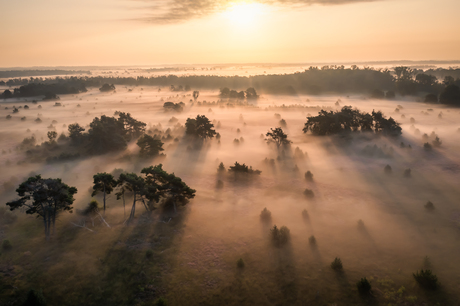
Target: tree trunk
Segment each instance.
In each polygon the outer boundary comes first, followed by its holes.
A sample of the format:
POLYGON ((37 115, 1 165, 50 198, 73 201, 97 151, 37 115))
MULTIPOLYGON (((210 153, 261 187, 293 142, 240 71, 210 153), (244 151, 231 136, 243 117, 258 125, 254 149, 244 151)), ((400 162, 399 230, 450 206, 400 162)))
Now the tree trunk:
POLYGON ((103 200, 104 210, 104 214, 105 216, 106 204, 106 194, 105 183, 103 186, 103 200))

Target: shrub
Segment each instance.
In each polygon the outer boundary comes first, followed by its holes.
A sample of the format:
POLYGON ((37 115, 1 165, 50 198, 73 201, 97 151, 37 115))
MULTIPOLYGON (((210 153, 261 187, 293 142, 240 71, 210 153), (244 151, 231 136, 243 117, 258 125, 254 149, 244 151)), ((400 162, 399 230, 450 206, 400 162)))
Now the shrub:
POLYGON ((426 269, 428 270, 426 270, 421 269, 420 272, 413 273, 413 276, 417 282, 418 283, 424 288, 433 290, 437 288, 438 286, 438 280, 436 275, 431 272, 433 271, 426 269))
POLYGON ((266 208, 264 208, 261 212, 260 217, 261 221, 266 222, 272 221, 271 220, 271 212, 266 208))
POLYGON ((147 259, 151 259, 153 256, 153 251, 151 250, 147 250, 145 254, 145 255, 147 259))
POLYGON ((305 189, 303 193, 307 198, 313 198, 314 196, 314 192, 310 189, 305 189))
POLYGON ((430 211, 434 210, 434 208, 435 208, 433 203, 430 201, 429 201, 424 205, 425 209, 426 209, 430 211))
POLYGON ((442 143, 442 142, 439 137, 436 136, 435 140, 432 141, 433 146, 436 147, 440 147, 442 143))
POLYGON ((221 173, 225 173, 226 170, 224 165, 222 161, 219 165, 217 170, 219 174, 221 173))
POLYGON ((404 177, 409 178, 411 177, 411 169, 409 168, 407 169, 405 169, 404 173, 404 177))
POLYGON ((3 239, 2 245, 2 249, 4 250, 8 250, 12 249, 12 245, 10 241, 6 239, 4 241, 3 239))
POLYGON ((302 212, 302 216, 304 220, 309 220, 309 214, 307 210, 305 208, 302 212))
POLYGON ((245 264, 242 258, 241 258, 237 260, 237 267, 241 269, 245 267, 245 264))
POLYGON ((339 271, 343 269, 343 267, 342 262, 340 258, 336 257, 332 262, 331 264, 331 268, 334 270, 339 271))
POLYGON ((392 173, 392 169, 390 165, 386 165, 384 168, 385 175, 386 174, 390 174, 392 173))
POLYGON ((316 246, 317 242, 316 243, 316 239, 313 235, 309 237, 309 244, 312 246, 316 246))
POLYGON ((431 151, 432 149, 432 145, 430 143, 426 142, 423 146, 426 151, 431 151))
POLYGON ((28 293, 25 302, 21 305, 24 306, 44 306, 46 305, 46 301, 41 290, 37 291, 39 290, 30 289, 28 293))
POLYGON ((359 293, 363 294, 367 294, 370 293, 371 289, 372 288, 370 283, 369 282, 366 278, 361 278, 361 280, 357 282, 357 286, 359 293))
POLYGON ((278 228, 275 224, 274 226, 270 231, 272 242, 276 245, 274 246, 280 247, 286 244, 290 239, 290 230, 285 226, 280 227, 282 228, 278 228))
POLYGON ((308 181, 313 181, 313 173, 312 175, 311 171, 307 171, 305 174, 305 179, 308 181))

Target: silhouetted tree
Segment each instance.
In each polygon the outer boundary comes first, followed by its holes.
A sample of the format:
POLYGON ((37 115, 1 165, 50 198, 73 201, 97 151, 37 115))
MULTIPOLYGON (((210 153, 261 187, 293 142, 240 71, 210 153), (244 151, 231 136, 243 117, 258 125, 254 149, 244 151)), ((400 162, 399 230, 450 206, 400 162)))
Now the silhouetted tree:
POLYGON ((76 145, 80 144, 83 138, 83 134, 82 132, 86 130, 77 123, 73 123, 75 124, 70 124, 68 125, 69 137, 71 141, 72 144, 76 145))
POLYGON ((51 232, 51 224, 53 227, 53 235, 55 232, 55 222, 58 213, 62 211, 72 211, 72 205, 75 199, 74 199, 73 195, 77 193, 77 189, 75 187, 71 187, 62 182, 61 179, 44 179, 39 175, 30 177, 27 180, 20 184, 16 191, 20 198, 16 200, 6 203, 10 208, 10 210, 25 208, 26 214, 36 214, 42 218, 44 222, 46 239, 49 240, 51 232))
POLYGON ((205 115, 197 115, 196 119, 190 118, 187 119, 185 124, 186 130, 186 134, 188 135, 197 137, 202 139, 211 138, 215 136, 217 131, 213 130, 214 126, 205 115))
POLYGON ((51 143, 55 142, 55 141, 57 137, 57 132, 55 131, 50 131, 47 133, 48 139, 49 137, 49 142, 51 143))
POLYGON ((93 176, 93 189, 92 196, 94 196, 99 192, 103 192, 103 206, 104 212, 105 214, 106 206, 106 195, 111 193, 113 190, 113 188, 117 186, 117 182, 114 178, 112 174, 107 173, 103 172, 105 173, 98 173, 93 176))
POLYGON ((193 97, 195 101, 198 99, 200 93, 198 92, 200 91, 193 91, 193 97))
POLYGON ((144 156, 155 156, 159 154, 159 152, 165 150, 161 147, 163 146, 163 142, 161 140, 151 136, 147 134, 145 134, 139 138, 137 142, 137 144, 140 148, 140 154, 144 156))
POLYGON ((114 85, 114 84, 109 85, 109 84, 106 83, 102 85, 103 86, 98 89, 102 92, 114 91, 116 89, 114 85))
POLYGON ((266 136, 270 138, 266 139, 267 142, 273 142, 276 144, 277 148, 280 148, 282 146, 287 145, 291 143, 292 142, 287 139, 287 134, 284 133, 282 129, 283 128, 274 128, 276 129, 271 128, 271 131, 267 132, 266 135, 266 136))
POLYGON ((440 103, 445 104, 457 106, 460 106, 460 87, 456 85, 452 84, 451 84, 447 86, 446 87, 440 95, 439 100, 440 103))

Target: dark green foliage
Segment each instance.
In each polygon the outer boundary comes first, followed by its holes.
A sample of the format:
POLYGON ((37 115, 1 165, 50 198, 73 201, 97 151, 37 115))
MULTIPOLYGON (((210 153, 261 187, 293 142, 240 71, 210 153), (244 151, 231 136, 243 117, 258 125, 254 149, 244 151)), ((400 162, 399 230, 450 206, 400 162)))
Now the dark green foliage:
POLYGON ((230 166, 228 171, 235 174, 248 174, 253 175, 251 174, 260 175, 261 171, 259 170, 253 170, 251 166, 249 167, 244 164, 240 164, 237 162, 236 161, 234 166, 230 166))
POLYGON ((438 282, 437 275, 433 274, 431 270, 425 270, 421 269, 423 270, 418 271, 415 273, 413 273, 413 276, 419 285, 426 289, 429 289, 433 290, 437 289, 439 284, 438 282))
POLYGON ((147 259, 151 259, 153 256, 153 251, 151 250, 147 250, 145 254, 145 255, 147 259))
POLYGON ((303 193, 307 198, 312 198, 314 197, 314 193, 313 190, 309 189, 305 189, 303 193))
POLYGON ((435 209, 434 204, 430 201, 428 201, 424 206, 426 210, 431 211, 433 211, 435 209))
POLYGON ((435 94, 427 94, 425 97, 424 102, 429 103, 437 103, 438 101, 438 96, 435 94))
POLYGON ((151 136, 147 134, 144 134, 138 139, 137 144, 140 148, 140 155, 145 156, 157 156, 160 152, 164 150, 162 146, 163 146, 163 142, 161 140, 151 136))
POLYGON ((4 250, 8 250, 12 249, 12 245, 10 241, 6 239, 4 241, 3 239, 2 245, 2 249, 4 250))
POLYGON ((290 230, 285 226, 280 227, 282 228, 278 228, 275 224, 274 226, 270 231, 272 242, 273 242, 275 246, 280 247, 288 243, 290 239, 290 230))
POLYGON ((305 178, 306 180, 311 182, 312 180, 313 182, 313 173, 312 175, 311 171, 307 171, 305 174, 305 178))
POLYGON ((74 201, 73 195, 77 193, 77 189, 75 187, 71 187, 62 182, 61 179, 44 179, 39 175, 31 177, 19 185, 16 191, 18 193, 19 199, 6 203, 10 208, 12 210, 24 208, 27 214, 36 214, 41 217, 42 217, 45 225, 45 234, 47 239, 49 239, 51 226, 53 224, 53 232, 54 234, 55 222, 58 213, 62 211, 72 211, 72 205, 74 201))
POLYGON ((446 87, 440 95, 439 100, 440 103, 445 104, 456 106, 460 106, 460 87, 456 85, 452 84, 451 84, 446 86, 446 87))
POLYGON ((272 218, 271 216, 271 212, 266 208, 265 208, 261 211, 260 218, 262 222, 270 222, 272 218))
POLYGON ((120 121, 113 117, 109 117, 104 115, 99 118, 97 116, 90 124, 90 128, 88 132, 88 143, 90 153, 95 154, 101 154, 113 151, 116 151, 125 149, 127 145, 125 138, 125 132, 123 122, 120 121))
POLYGON ((89 216, 91 217, 97 215, 99 211, 99 204, 96 200, 92 200, 87 206, 82 212, 81 210, 81 214, 85 216, 89 216))
POLYGON ((357 282, 357 287, 360 294, 369 294, 372 288, 370 282, 365 278, 361 278, 361 280, 357 282))
POLYGON ((386 174, 390 174, 392 173, 392 169, 390 165, 387 164, 384 168, 385 175, 386 174))
POLYGON ((21 305, 24 306, 46 306, 47 304, 45 299, 41 290, 37 290, 31 289, 28 293, 25 302, 21 305))
POLYGON ((243 269, 245 266, 245 264, 242 258, 241 258, 237 260, 237 266, 239 269, 243 269))
POLYGON ((331 267, 333 270, 340 271, 344 268, 343 267, 341 259, 336 257, 332 262, 331 265, 331 267))
POLYGON ((118 111, 114 114, 119 116, 118 121, 121 122, 124 128, 124 136, 127 141, 131 140, 140 136, 144 133, 145 133, 146 123, 137 120, 131 117, 130 113, 118 112, 118 111))
POLYGON ((117 182, 114 178, 112 174, 106 173, 98 173, 93 176, 93 189, 92 196, 94 196, 99 192, 103 192, 103 203, 104 213, 106 209, 106 195, 111 193, 113 190, 113 188, 117 186, 117 182))
POLYGON ((214 126, 205 115, 197 115, 196 119, 190 118, 187 119, 185 124, 186 130, 186 134, 192 136, 197 137, 203 139, 215 137, 216 133, 214 129, 213 130, 214 126))
POLYGON ((309 237, 309 242, 310 246, 316 246, 317 242, 315 237, 313 235, 309 237))
POLYGON ((164 298, 160 297, 155 303, 155 306, 166 306, 167 304, 166 300, 164 298))
POLYGON ((83 132, 86 130, 77 123, 73 123, 75 124, 70 124, 68 125, 69 137, 71 141, 72 144, 77 145, 81 143, 83 138, 83 136, 82 132, 83 132))
POLYGON ((278 148, 282 146, 288 145, 292 142, 287 139, 287 134, 284 133, 282 129, 283 128, 274 128, 276 129, 271 128, 271 131, 267 132, 265 136, 270 137, 265 140, 268 142, 274 142, 278 148))
POLYGON ((402 134, 400 124, 396 122, 393 118, 386 119, 380 111, 377 112, 373 111, 372 114, 366 113, 362 113, 358 110, 353 110, 351 106, 344 106, 341 111, 329 111, 321 110, 318 116, 313 116, 307 117, 307 121, 303 130, 304 133, 310 131, 315 135, 331 135, 344 132, 359 131, 371 131, 388 136, 398 136, 402 134))
POLYGON ((113 91, 116 89, 114 85, 115 84, 108 85, 110 84, 106 83, 102 85, 103 86, 98 89, 102 92, 106 92, 113 91))
POLYGON ((176 103, 170 102, 165 102, 163 106, 166 112, 167 111, 182 112, 185 105, 183 102, 176 103))

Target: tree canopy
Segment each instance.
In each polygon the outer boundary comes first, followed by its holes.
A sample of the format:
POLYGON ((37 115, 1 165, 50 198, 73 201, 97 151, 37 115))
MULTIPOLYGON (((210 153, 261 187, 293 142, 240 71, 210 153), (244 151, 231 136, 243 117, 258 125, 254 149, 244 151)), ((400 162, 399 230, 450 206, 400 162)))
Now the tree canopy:
POLYGON ((196 119, 192 118, 187 119, 185 124, 186 130, 186 134, 188 135, 197 137, 202 139, 211 138, 215 136, 216 132, 213 128, 215 127, 205 115, 197 115, 196 119))
POLYGON ((281 127, 279 127, 274 129, 272 128, 271 127, 271 131, 267 132, 266 135, 266 136, 270 138, 266 139, 267 142, 273 142, 276 144, 277 148, 279 148, 284 145, 287 145, 291 143, 292 142, 287 139, 287 134, 284 133, 281 127))
POLYGON ((137 142, 137 144, 140 148, 140 155, 145 156, 155 156, 159 154, 160 152, 164 150, 162 146, 163 146, 163 142, 159 139, 158 140, 155 136, 151 136, 147 134, 145 134, 139 138, 137 142))

